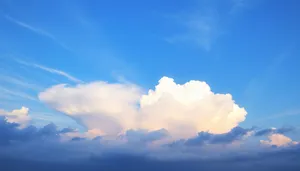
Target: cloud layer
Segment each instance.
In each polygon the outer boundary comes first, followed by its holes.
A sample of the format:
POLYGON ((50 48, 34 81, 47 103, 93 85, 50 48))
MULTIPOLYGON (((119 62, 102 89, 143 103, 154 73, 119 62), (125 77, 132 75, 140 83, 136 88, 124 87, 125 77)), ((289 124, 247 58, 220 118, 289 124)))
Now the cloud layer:
POLYGON ((207 131, 211 133, 225 133, 237 126, 240 122, 244 121, 247 113, 244 108, 239 107, 232 98, 231 94, 223 94, 213 93, 207 83, 200 81, 192 80, 184 84, 176 84, 172 78, 162 77, 158 83, 154 90, 149 90, 146 94, 141 87, 133 84, 107 83, 102 81, 82 84, 72 87, 65 85, 57 85, 50 88, 39 94, 39 99, 53 108, 77 119, 81 122, 89 129, 97 129, 105 135, 116 135, 131 129, 143 129, 151 131, 166 129, 173 137, 182 138, 193 136, 202 131, 207 131))
MULTIPOLYGON (((30 126, 19 130, 18 124, 7 122, 4 118, 0 118, 0 161, 1 169, 8 170, 89 170, 131 170, 218 170, 222 169, 227 170, 259 170, 263 171, 268 170, 281 170, 285 169, 290 171, 299 170, 300 166, 298 161, 300 152, 300 146, 296 145, 291 148, 277 149, 271 149, 267 150, 263 148, 248 149, 243 154, 241 147, 236 151, 231 151, 228 153, 224 153, 219 149, 207 151, 193 146, 184 146, 187 148, 178 148, 175 146, 163 146, 156 148, 145 148, 145 144, 162 138, 168 135, 165 129, 153 132, 148 132, 144 130, 131 130, 126 132, 124 136, 128 141, 124 143, 115 144, 110 141, 104 141, 100 138, 89 140, 84 138, 76 137, 69 141, 62 141, 62 137, 67 133, 75 131, 69 128, 58 130, 54 124, 50 124, 40 128, 30 126), (201 156, 200 158, 195 158, 194 155, 201 156)), ((226 134, 216 135, 207 133, 208 136, 199 135, 196 139, 200 139, 213 143, 227 143, 238 137, 244 136, 249 130, 240 128, 236 128, 226 134)), ((121 139, 113 141, 123 141, 121 139)))

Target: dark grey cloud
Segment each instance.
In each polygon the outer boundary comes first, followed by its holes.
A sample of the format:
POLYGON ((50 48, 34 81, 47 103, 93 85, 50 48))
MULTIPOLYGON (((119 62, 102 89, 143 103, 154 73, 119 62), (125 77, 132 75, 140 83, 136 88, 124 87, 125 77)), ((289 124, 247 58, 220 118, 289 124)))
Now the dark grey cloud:
POLYGON ((142 129, 138 130, 130 130, 126 131, 126 135, 125 133, 126 139, 130 142, 136 142, 147 143, 162 139, 167 137, 169 134, 167 130, 163 129, 158 130, 154 131, 150 131, 150 132, 146 130, 141 130, 142 129))
POLYGON ((202 132, 198 133, 198 136, 188 139, 185 143, 185 145, 192 146, 197 146, 205 144, 228 144, 234 142, 235 140, 239 140, 245 136, 251 131, 253 131, 253 129, 245 129, 240 127, 236 127, 227 133, 221 134, 213 134, 206 132, 202 132))
POLYGON ((85 138, 79 137, 75 137, 70 140, 72 141, 82 141, 87 139, 85 138))
POLYGON ((65 133, 76 132, 76 130, 72 128, 64 128, 59 132, 61 133, 65 133))
POLYGON ((8 123, 4 117, 0 117, 0 145, 9 145, 17 143, 22 143, 30 141, 36 141, 38 140, 42 141, 53 140, 58 140, 60 137, 60 135, 71 131, 66 129, 60 130, 57 129, 56 125, 52 123, 45 126, 41 128, 38 128, 34 126, 30 126, 22 129, 19 128, 19 124, 15 123, 8 123))
MULTIPOLYGON (((129 130, 124 135, 129 142, 133 142, 121 147, 110 146, 110 143, 105 145, 93 140, 99 140, 103 137, 97 137, 92 140, 76 137, 71 141, 63 142, 59 140, 64 133, 73 132, 73 129, 64 129, 60 130, 53 124, 49 124, 43 127, 39 128, 32 126, 26 128, 20 129, 18 124, 6 122, 5 118, 0 118, 0 170, 19 171, 23 170, 38 171, 59 171, 70 170, 75 171, 79 170, 94 171, 99 170, 114 171, 123 170, 134 171, 143 170, 147 171, 160 170, 170 170, 174 171, 189 170, 189 171, 204 170, 214 171, 221 170, 270 171, 268 170, 277 171, 282 170, 295 171, 300 169, 300 146, 294 146, 290 148, 278 149, 278 148, 259 151, 260 152, 238 153, 232 153, 224 155, 217 155, 220 157, 198 158, 193 158, 185 157, 185 151, 178 153, 183 158, 157 158, 153 155, 149 155, 151 151, 140 152, 135 152, 137 148, 145 146, 136 146, 134 142, 146 143, 162 139, 170 135, 163 129, 155 131, 135 130, 129 130)), ((192 139, 175 141, 173 144, 161 149, 160 154, 178 150, 177 145, 189 148, 206 143, 215 144, 226 144, 242 138, 254 129, 245 129, 240 127, 236 127, 226 134, 211 134, 206 132, 202 132, 196 137, 192 139)), ((201 155, 203 153, 195 150, 193 154, 201 155)))
POLYGON ((253 134, 256 136, 266 136, 272 134, 283 134, 291 132, 295 130, 295 128, 293 127, 283 127, 281 128, 275 129, 271 128, 263 129, 255 132, 257 133, 253 134))

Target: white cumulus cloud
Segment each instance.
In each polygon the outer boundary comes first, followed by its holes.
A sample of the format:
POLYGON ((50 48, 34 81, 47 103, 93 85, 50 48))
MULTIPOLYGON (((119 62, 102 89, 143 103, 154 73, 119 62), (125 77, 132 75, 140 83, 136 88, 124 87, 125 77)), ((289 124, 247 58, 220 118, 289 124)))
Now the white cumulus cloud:
POLYGON ((295 141, 292 141, 292 139, 288 137, 281 134, 273 134, 268 137, 270 139, 268 140, 260 140, 261 144, 265 145, 269 145, 272 146, 272 145, 280 147, 283 146, 295 145, 299 143, 295 141))
POLYGON ((164 128, 171 132, 175 133, 181 136, 189 134, 194 134, 201 131, 207 131, 211 133, 225 133, 231 130, 232 128, 237 126, 240 122, 244 121, 247 113, 244 109, 239 107, 232 99, 231 94, 216 94, 212 92, 208 84, 204 82, 192 80, 182 85, 176 84, 172 78, 164 77, 160 79, 159 83, 155 88, 155 90, 149 90, 148 95, 143 95, 140 102, 141 108, 141 112, 143 117, 142 122, 144 128, 157 130, 155 129, 164 128))
POLYGON ((57 85, 50 88, 39 94, 39 99, 55 109, 71 116, 79 120, 90 130, 94 129, 104 134, 119 134, 131 129, 142 129, 152 131, 161 129, 165 129, 174 137, 184 138, 195 135, 201 131, 208 131, 211 133, 225 133, 237 126, 240 122, 244 121, 247 113, 244 108, 239 107, 232 98, 231 94, 219 94, 212 92, 208 84, 204 82, 192 80, 184 84, 176 84, 172 78, 162 77, 154 90, 150 90, 144 95, 141 87, 133 84, 123 84, 117 83, 113 84, 102 81, 82 84, 72 87, 65 85, 57 85))
POLYGON ((0 109, 0 116, 4 116, 6 118, 7 122, 13 123, 17 123, 20 124, 21 127, 26 127, 30 120, 29 112, 29 108, 23 107, 20 108, 22 109, 16 109, 11 111, 7 111, 0 109))

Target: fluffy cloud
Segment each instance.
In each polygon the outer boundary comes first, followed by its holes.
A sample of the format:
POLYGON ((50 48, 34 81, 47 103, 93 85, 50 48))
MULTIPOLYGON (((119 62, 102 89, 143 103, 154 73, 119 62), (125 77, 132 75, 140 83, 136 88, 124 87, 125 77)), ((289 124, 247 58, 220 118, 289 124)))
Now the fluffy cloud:
POLYGON ((142 126, 150 130, 164 128, 180 137, 185 137, 193 135, 201 131, 207 131, 211 133, 226 133, 236 126, 241 122, 245 120, 246 112, 244 108, 240 108, 232 99, 231 94, 216 94, 212 92, 208 84, 204 82, 192 80, 182 85, 176 84, 172 78, 164 77, 159 80, 159 84, 155 88, 155 90, 149 90, 148 94, 142 96, 140 101, 142 120, 142 126))
POLYGON ((299 143, 294 141, 293 141, 288 137, 285 136, 281 134, 273 134, 268 137, 269 139, 269 141, 263 140, 259 141, 262 143, 260 144, 274 146, 280 147, 283 146, 295 145, 299 143))
POLYGON ((24 127, 29 123, 30 119, 30 117, 28 113, 29 113, 29 108, 23 107, 20 108, 22 109, 16 109, 11 111, 7 111, 3 110, 0 109, 0 116, 4 116, 7 121, 11 123, 16 123, 20 124, 20 127, 24 127))
POLYGON ((73 88, 66 85, 57 85, 50 88, 39 94, 39 99, 55 109, 71 116, 75 118, 85 125, 88 129, 92 130, 96 129, 98 133, 102 133, 108 135, 117 135, 131 129, 143 129, 151 131, 165 129, 174 137, 186 138, 191 136, 195 136, 198 132, 205 131, 219 134, 228 132, 244 120, 247 113, 244 108, 239 107, 232 98, 231 94, 221 94, 213 93, 210 88, 205 82, 193 80, 181 85, 175 83, 172 78, 162 77, 154 90, 150 90, 145 95, 139 86, 132 84, 112 84, 105 82, 95 82, 83 84, 79 84, 73 88))

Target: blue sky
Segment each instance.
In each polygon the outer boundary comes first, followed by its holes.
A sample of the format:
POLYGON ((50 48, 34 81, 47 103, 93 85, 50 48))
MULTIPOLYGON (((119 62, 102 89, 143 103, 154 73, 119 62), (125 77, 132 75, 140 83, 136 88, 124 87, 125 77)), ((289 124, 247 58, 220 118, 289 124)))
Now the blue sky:
POLYGON ((62 113, 57 112, 38 100, 38 93, 51 86, 62 83, 74 85, 81 81, 86 83, 101 80, 112 82, 132 82, 146 89, 153 89, 161 77, 165 76, 173 78, 179 85, 192 80, 201 80, 209 84, 213 92, 220 93, 230 93, 237 104, 245 108, 248 113, 245 121, 239 124, 246 127, 257 126, 269 127, 298 126, 300 110, 299 98, 300 92, 299 70, 300 40, 299 33, 300 27, 298 19, 300 15, 298 8, 299 2, 295 0, 285 1, 256 0, 208 1, 204 0, 172 1, 87 1, 12 1, 1 1, 0 14, 1 36, 0 45, 1 95, 0 108, 10 110, 25 106, 29 108, 35 125, 43 125, 49 122, 54 122, 61 126, 81 127, 75 121, 62 113))
POLYGON ((284 170, 299 171, 300 141, 300 76, 300 35, 299 12, 300 0, 151 0, 146 1, 132 0, 26 0, 0 0, 0 170, 114 170, 200 170, 284 170))

